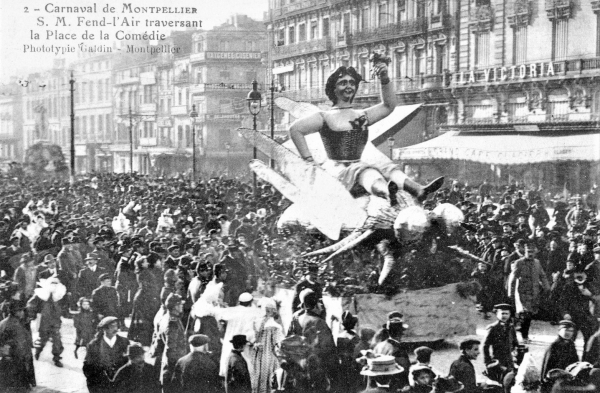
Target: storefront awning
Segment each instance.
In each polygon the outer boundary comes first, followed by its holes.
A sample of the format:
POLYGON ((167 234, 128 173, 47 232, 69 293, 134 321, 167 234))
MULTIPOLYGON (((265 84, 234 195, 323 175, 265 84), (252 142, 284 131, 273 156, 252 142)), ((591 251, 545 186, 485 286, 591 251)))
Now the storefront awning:
POLYGON ((497 135, 454 132, 448 132, 438 137, 419 144, 394 150, 394 159, 404 161, 435 160, 445 159, 452 160, 462 160, 501 165, 512 165, 527 164, 556 161, 600 161, 600 133, 596 132, 592 133, 564 135, 555 135, 508 134, 497 135))

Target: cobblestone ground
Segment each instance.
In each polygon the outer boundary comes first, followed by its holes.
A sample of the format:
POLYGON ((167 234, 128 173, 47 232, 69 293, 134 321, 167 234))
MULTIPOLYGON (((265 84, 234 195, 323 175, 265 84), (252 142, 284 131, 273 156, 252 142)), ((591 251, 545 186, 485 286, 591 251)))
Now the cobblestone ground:
MULTIPOLYGON (((65 349, 62 355, 64 368, 56 368, 52 362, 51 343, 48 343, 41 355, 39 361, 35 361, 36 378, 38 386, 32 391, 36 393, 73 392, 87 392, 85 378, 81 370, 86 349, 79 349, 79 359, 75 359, 73 352, 74 348, 75 331, 71 319, 63 319, 62 334, 65 349)), ((546 322, 534 321, 531 328, 530 337, 533 341, 529 348, 539 366, 542 360, 545 348, 556 338, 557 328, 546 322)), ((437 346, 432 358, 432 366, 438 371, 444 374, 448 372, 451 362, 459 356, 458 343, 468 337, 462 335, 437 346)), ((477 338, 481 340, 485 337, 485 326, 491 322, 481 319, 478 325, 476 336, 468 336, 472 338, 477 338)), ((474 363, 478 377, 482 379, 481 374, 484 369, 482 356, 474 363)), ((581 334, 576 342, 579 354, 581 356, 583 344, 581 334)), ((35 322, 32 322, 32 331, 37 331, 35 322)))

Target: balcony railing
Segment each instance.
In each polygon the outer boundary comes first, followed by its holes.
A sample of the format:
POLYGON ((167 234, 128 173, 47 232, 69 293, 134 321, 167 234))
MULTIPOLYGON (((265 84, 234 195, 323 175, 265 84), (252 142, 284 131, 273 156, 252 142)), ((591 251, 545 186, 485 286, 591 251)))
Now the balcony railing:
POLYGON ((139 111, 142 112, 155 112, 157 107, 156 103, 143 103, 139 105, 139 111))
POLYGON ((547 14, 548 18, 552 20, 553 19, 567 18, 570 16, 571 6, 571 0, 545 0, 545 7, 547 14))
MULTIPOLYGON (((243 90, 247 92, 253 89, 252 84, 248 83, 224 83, 205 83, 197 84, 190 86, 192 94, 203 93, 207 91, 220 91, 229 90, 233 91, 238 90, 243 90)), ((258 83, 258 90, 262 90, 262 85, 258 83)))
POLYGON ((173 80, 173 84, 185 84, 189 82, 189 76, 187 73, 183 73, 181 74, 176 76, 173 80))
POLYGON ((125 76, 117 78, 116 83, 118 85, 125 84, 138 83, 141 81, 140 80, 139 76, 125 76))
POLYGON ((386 39, 391 39, 399 37, 423 33, 425 31, 427 24, 426 18, 420 18, 401 22, 375 28, 367 29, 359 31, 352 35, 352 43, 359 44, 378 41, 386 39))
POLYGON ((139 107, 136 105, 130 107, 128 106, 117 107, 115 111, 118 116, 124 116, 129 115, 130 108, 131 110, 132 115, 137 114, 139 111, 139 107))
POLYGON ((449 14, 445 12, 442 12, 437 14, 432 14, 429 21, 429 30, 436 30, 450 28, 452 19, 449 14))
POLYGON ((158 142, 158 138, 154 137, 141 137, 139 140, 140 146, 145 147, 157 146, 158 142))
MULTIPOLYGON (((445 76, 441 75, 425 75, 412 78, 392 78, 390 82, 394 84, 395 93, 403 93, 417 92, 424 89, 435 88, 442 88, 447 85, 448 81, 445 76)), ((286 90, 278 94, 296 101, 308 101, 319 102, 328 100, 326 96, 324 86, 318 86, 314 85, 309 87, 291 90, 286 90)), ((381 84, 372 82, 362 82, 357 90, 356 97, 379 95, 381 92, 381 84)))
POLYGON ((531 4, 529 0, 513 0, 513 3, 508 6, 507 13, 507 19, 510 26, 525 26, 529 24, 531 13, 531 4))
POLYGON ((350 33, 344 32, 346 33, 339 34, 335 36, 334 35, 335 43, 335 47, 343 47, 347 46, 352 45, 353 39, 352 41, 352 36, 350 33))
POLYGON ((570 0, 546 0, 545 2, 545 6, 546 10, 552 9, 555 8, 559 8, 570 7, 570 0))
POLYGON ((456 127, 474 125, 496 125, 507 124, 511 125, 528 124, 545 124, 567 122, 577 123, 578 122, 587 122, 598 121, 600 115, 587 112, 589 113, 571 113, 553 114, 549 113, 545 114, 534 114, 514 116, 506 115, 483 117, 472 117, 466 116, 462 123, 457 124, 449 123, 442 125, 444 127, 456 127))
POLYGON ((469 16, 469 21, 472 23, 481 23, 490 22, 494 16, 494 12, 493 8, 489 5, 482 5, 471 8, 471 12, 469 16))
POLYGON ((287 57, 292 56, 326 51, 330 50, 330 42, 328 38, 323 38, 321 39, 313 40, 290 45, 279 46, 274 48, 273 53, 274 59, 278 59, 287 57))
POLYGON ((295 13, 304 12, 316 9, 325 6, 330 3, 339 2, 340 0, 307 0, 303 1, 299 1, 277 8, 272 9, 270 12, 270 18, 272 19, 290 15, 290 13, 295 13))
POLYGON ((592 0, 591 3, 592 8, 593 12, 598 13, 600 10, 600 0, 592 0))
POLYGON ((186 105, 179 105, 175 106, 172 106, 171 109, 171 115, 186 115, 190 112, 189 111, 186 105))

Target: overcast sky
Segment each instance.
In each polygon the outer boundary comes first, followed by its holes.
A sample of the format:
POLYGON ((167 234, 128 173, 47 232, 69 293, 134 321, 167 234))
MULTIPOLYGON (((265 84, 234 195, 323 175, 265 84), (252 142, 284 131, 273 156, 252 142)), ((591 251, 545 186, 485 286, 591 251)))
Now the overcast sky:
MULTIPOLYGON (((185 20, 192 21, 201 20, 204 30, 225 22, 234 13, 247 15, 257 20, 262 20, 264 12, 268 10, 268 0, 173 0, 169 1, 159 0, 101 0, 97 1, 85 0, 0 0, 0 82, 6 83, 10 76, 25 76, 29 73, 50 68, 55 55, 47 53, 24 53, 24 45, 30 44, 36 46, 75 46, 82 41, 80 37, 87 28, 91 32, 101 30, 110 32, 112 37, 117 30, 134 30, 139 33, 150 32, 158 29, 145 26, 145 19, 166 21, 171 20, 185 20), (196 7, 197 14, 121 14, 124 2, 135 7, 157 6, 162 7, 196 7), (106 16, 108 22, 114 16, 121 17, 116 23, 122 23, 124 17, 133 18, 141 23, 136 27, 120 27, 113 28, 109 26, 77 27, 77 16, 83 16, 92 22, 106 16), (82 13, 78 14, 62 12, 46 12, 45 8, 77 6, 82 7, 92 5, 96 3, 97 14, 82 13), (78 36, 76 40, 46 40, 47 30, 54 32, 58 23, 58 33, 74 33, 78 36), (102 9, 108 4, 116 10, 115 14, 102 13, 102 9), (70 27, 63 27, 56 17, 66 17, 70 27), (31 29, 41 35, 39 40, 31 40, 31 29), (37 26, 39 16, 44 18, 45 26, 37 26)), ((95 40, 87 44, 103 44, 110 45, 108 41, 95 40)), ((171 29, 167 27, 159 29, 161 33, 168 33, 171 29)), ((66 59, 73 59, 73 55, 66 59)))

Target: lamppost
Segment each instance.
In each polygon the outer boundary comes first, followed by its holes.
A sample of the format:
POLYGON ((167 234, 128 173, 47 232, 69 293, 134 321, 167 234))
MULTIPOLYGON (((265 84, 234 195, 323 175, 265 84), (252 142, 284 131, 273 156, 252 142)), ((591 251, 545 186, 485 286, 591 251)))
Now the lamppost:
MULTIPOLYGON (((253 116, 253 129, 255 133, 257 132, 256 117, 260 112, 261 108, 261 95, 257 88, 258 84, 256 80, 253 80, 252 85, 252 91, 249 92, 247 98, 248 106, 250 114, 253 116)), ((253 184, 255 195, 257 191, 257 178, 255 172, 253 175, 253 184)), ((257 149, 254 144, 253 151, 253 159, 257 159, 257 149)))
POLYGON ((189 114, 192 124, 192 175, 191 186, 195 188, 196 174, 196 137, 195 126, 198 115, 196 111, 196 105, 193 103, 192 110, 189 114))
POLYGON ((388 140, 389 153, 389 157, 392 161, 393 159, 393 151, 394 143, 395 141, 393 137, 389 137, 388 140))
MULTIPOLYGON (((273 141, 274 139, 274 128, 275 130, 274 121, 274 95, 275 89, 274 78, 272 78, 271 81, 271 85, 270 90, 271 94, 270 121, 270 136, 273 141)), ((274 163, 275 163, 274 159, 272 157, 270 160, 270 167, 273 168, 275 167, 274 163)))
POLYGON ((229 142, 226 142, 224 146, 227 152, 227 175, 230 176, 230 152, 231 146, 229 142))

